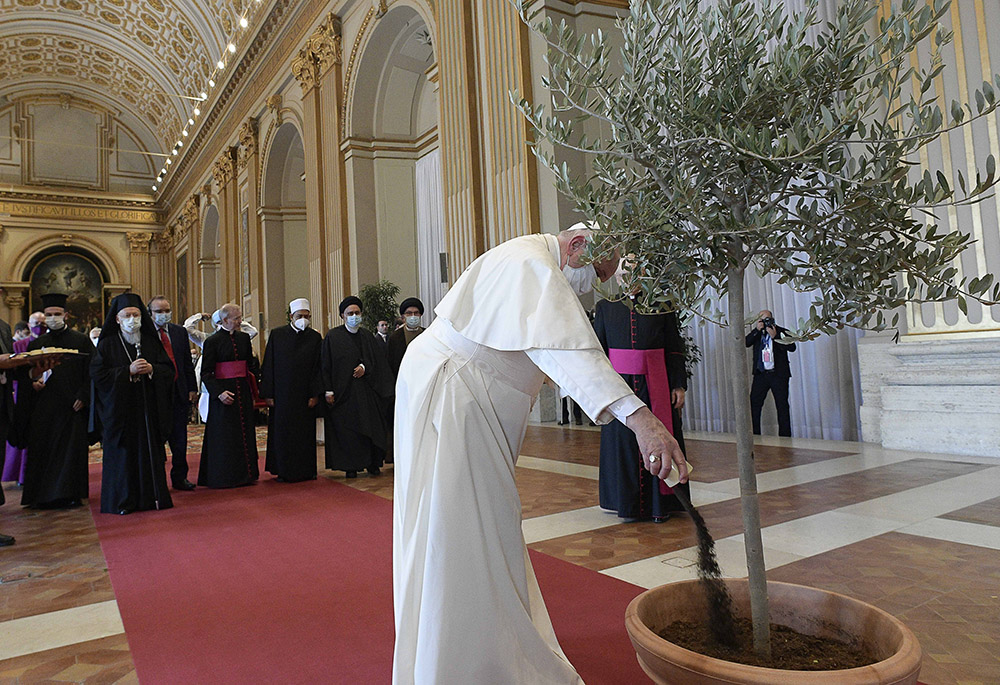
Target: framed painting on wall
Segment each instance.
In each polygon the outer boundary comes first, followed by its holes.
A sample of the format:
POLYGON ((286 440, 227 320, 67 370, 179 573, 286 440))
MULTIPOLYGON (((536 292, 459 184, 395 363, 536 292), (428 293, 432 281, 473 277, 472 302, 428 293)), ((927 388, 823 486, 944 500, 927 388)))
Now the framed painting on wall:
POLYGON ((100 270, 92 260, 77 252, 61 251, 45 256, 35 265, 30 275, 30 311, 42 311, 42 295, 54 292, 63 293, 68 296, 66 308, 70 313, 67 322, 70 327, 84 332, 103 325, 104 313, 103 280, 100 270))
POLYGON ((177 298, 176 306, 181 317, 185 317, 189 315, 188 302, 188 280, 187 257, 187 251, 177 256, 176 268, 177 298))
POLYGON ((249 212, 248 208, 243 208, 240 217, 240 252, 241 274, 241 291, 244 296, 250 295, 250 271, 249 248, 249 212))

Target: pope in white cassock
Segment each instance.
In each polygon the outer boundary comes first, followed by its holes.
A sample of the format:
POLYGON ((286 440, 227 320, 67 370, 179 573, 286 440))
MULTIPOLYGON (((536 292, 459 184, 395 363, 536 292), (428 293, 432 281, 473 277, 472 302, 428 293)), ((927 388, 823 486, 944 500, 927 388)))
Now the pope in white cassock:
POLYGON ((635 432, 647 469, 664 479, 675 462, 683 481, 687 480, 687 466, 675 440, 612 368, 577 297, 592 288, 595 277, 608 281, 618 266, 617 254, 584 265, 589 231, 575 227, 557 235, 533 235, 516 238, 488 251, 469 266, 435 310, 438 318, 408 348, 398 375, 395 412, 394 595, 396 638, 393 669, 393 684, 566 684, 583 682, 558 645, 531 566, 521 528, 521 504, 513 476, 530 409, 546 375, 565 389, 590 417, 603 424, 615 417, 635 432))

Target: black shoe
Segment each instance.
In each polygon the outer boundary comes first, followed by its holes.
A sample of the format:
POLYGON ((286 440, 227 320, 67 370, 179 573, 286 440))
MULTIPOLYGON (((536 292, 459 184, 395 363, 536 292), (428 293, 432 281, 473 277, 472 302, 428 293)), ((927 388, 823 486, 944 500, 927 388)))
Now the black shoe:
POLYGON ((378 477, 381 473, 381 471, 379 467, 372 467, 367 469, 368 474, 373 477, 378 477))
POLYGON ((11 536, 0 534, 0 547, 10 546, 15 544, 15 538, 11 536))
POLYGON ((357 477, 357 471, 346 471, 346 478, 351 479, 353 479, 357 477))
POLYGON ((661 516, 654 516, 652 520, 655 523, 664 523, 670 519, 671 515, 669 513, 661 516))
POLYGON ((117 513, 120 515, 127 515, 131 513, 131 510, 127 509, 120 509, 117 513))
POLYGON ((190 491, 195 489, 196 485, 192 483, 189 480, 185 479, 182 481, 175 481, 173 484, 173 489, 181 491, 190 491))

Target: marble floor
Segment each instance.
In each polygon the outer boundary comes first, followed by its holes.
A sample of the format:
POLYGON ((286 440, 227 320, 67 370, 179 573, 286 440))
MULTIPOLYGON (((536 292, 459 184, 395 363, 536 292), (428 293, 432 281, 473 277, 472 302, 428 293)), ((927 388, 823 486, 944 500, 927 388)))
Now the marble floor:
MULTIPOLYGON (((1000 685, 1000 460, 888 450, 866 444, 763 437, 756 448, 765 553, 770 579, 806 584, 846 593, 881 607, 905 621, 916 633, 926 654, 920 680, 930 685, 1000 685)), ((16 485, 4 484, 8 502, 0 511, 0 531, 17 536, 18 544, 0 551, 0 683, 129 683, 137 680, 90 511, 86 507, 65 511, 22 511, 16 485)), ((694 533, 689 520, 679 515, 664 523, 625 523, 597 507, 598 428, 530 425, 516 472, 523 508, 525 537, 531 548, 644 587, 694 576, 694 533)), ((730 435, 689 433, 688 456, 694 466, 692 494, 717 541, 720 561, 726 575, 745 575, 734 445, 730 435)), ((321 472, 324 476, 389 499, 392 495, 392 468, 379 477, 346 481, 341 473, 321 472)), ((200 428, 192 428, 192 451, 198 450, 200 428)))

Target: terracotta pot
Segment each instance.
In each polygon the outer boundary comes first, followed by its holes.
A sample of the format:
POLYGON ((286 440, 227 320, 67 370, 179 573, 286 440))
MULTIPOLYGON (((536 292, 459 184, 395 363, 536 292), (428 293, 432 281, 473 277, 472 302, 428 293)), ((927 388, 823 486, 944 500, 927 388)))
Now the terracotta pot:
MULTIPOLYGON (((654 632, 677 620, 699 621, 707 614, 705 597, 697 581, 683 581, 653 588, 636 597, 626 610, 626 627, 642 667, 655 683, 666 685, 705 685, 717 683, 767 685, 799 684, 814 685, 855 685, 860 684, 915 685, 921 664, 922 651, 913 633, 893 616, 873 606, 846 596, 800 585, 768 582, 771 622, 788 626, 804 634, 837 638, 846 641, 857 638, 883 660, 866 667, 833 671, 793 671, 749 666, 713 658, 685 649, 663 639, 654 632)), ((747 580, 726 580, 738 613, 749 616, 749 597, 747 580)))

